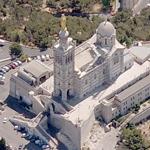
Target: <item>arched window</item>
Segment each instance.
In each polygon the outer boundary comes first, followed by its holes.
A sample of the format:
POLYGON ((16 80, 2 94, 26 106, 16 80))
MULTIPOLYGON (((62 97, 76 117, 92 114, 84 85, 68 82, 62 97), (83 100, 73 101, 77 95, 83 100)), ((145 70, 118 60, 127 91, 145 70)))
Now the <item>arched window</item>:
POLYGON ((107 45, 107 38, 105 38, 105 45, 107 45))
POLYGON ((65 62, 67 65, 68 60, 67 56, 66 55, 65 62))
POLYGON ((118 63, 119 63, 119 55, 116 53, 113 58, 114 65, 118 63))

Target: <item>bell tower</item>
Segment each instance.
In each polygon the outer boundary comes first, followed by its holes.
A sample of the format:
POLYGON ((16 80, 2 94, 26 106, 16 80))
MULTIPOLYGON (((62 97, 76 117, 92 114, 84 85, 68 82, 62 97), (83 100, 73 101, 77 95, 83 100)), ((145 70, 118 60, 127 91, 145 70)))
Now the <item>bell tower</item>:
POLYGON ((54 48, 54 87, 53 96, 59 100, 64 101, 66 101, 73 97, 75 93, 74 90, 74 68, 75 46, 76 46, 75 42, 73 42, 72 38, 69 37, 69 32, 67 31, 66 22, 66 17, 63 15, 62 14, 60 25, 61 23, 61 30, 59 33, 59 40, 55 43, 54 48))

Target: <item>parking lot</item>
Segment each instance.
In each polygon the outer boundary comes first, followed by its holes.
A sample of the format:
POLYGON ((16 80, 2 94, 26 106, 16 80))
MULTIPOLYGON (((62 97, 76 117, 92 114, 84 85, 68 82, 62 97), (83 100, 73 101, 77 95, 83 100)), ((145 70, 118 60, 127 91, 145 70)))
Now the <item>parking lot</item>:
MULTIPOLYGON (((5 103, 7 104, 5 107, 4 111, 0 111, 0 137, 4 137, 5 138, 7 143, 12 146, 13 149, 18 150, 20 145, 23 145, 23 149, 28 150, 38 150, 42 149, 40 147, 35 145, 35 144, 30 142, 24 138, 22 138, 22 134, 21 133, 14 130, 14 126, 10 123, 9 118, 13 117, 15 115, 22 114, 27 117, 32 118, 32 115, 28 112, 22 108, 20 106, 17 102, 16 104, 16 100, 11 97, 8 97, 9 94, 10 82, 11 75, 15 73, 19 68, 21 66, 19 66, 14 69, 10 69, 8 73, 7 71, 5 74, 5 84, 0 84, 0 101, 5 103)), ((0 63, 0 68, 3 66, 9 64, 7 63, 11 63, 8 61, 6 62, 0 63)), ((51 64, 52 62, 50 59, 49 61, 45 61, 45 64, 51 64)))
POLYGON ((19 68, 12 70, 11 70, 7 73, 5 75, 5 84, 4 85, 0 84, 0 101, 4 101, 8 96, 9 92, 10 80, 11 74, 14 74, 18 69, 19 68))
POLYGON ((21 113, 26 113, 25 110, 22 109, 21 110, 19 105, 17 106, 14 101, 13 103, 13 98, 8 98, 9 93, 9 89, 10 81, 11 74, 15 73, 18 69, 20 67, 11 70, 5 74, 6 80, 5 78, 5 83, 4 85, 0 85, 0 101, 3 102, 7 101, 8 106, 5 107, 4 111, 1 112, 0 117, 0 137, 4 137, 5 138, 7 143, 13 147, 11 148, 18 150, 19 145, 23 144, 24 149, 29 150, 41 150, 35 144, 31 143, 23 138, 21 137, 21 133, 18 132, 14 130, 14 126, 10 123, 9 118, 14 117, 12 116, 17 115, 21 113))
POLYGON ((11 149, 15 149, 18 150, 19 146, 19 145, 23 145, 24 149, 29 150, 40 150, 35 144, 31 143, 25 139, 21 137, 21 133, 20 133, 15 130, 14 131, 14 126, 9 122, 9 118, 13 117, 13 116, 18 114, 18 112, 17 112, 12 109, 8 107, 7 106, 0 116, 0 137, 4 137, 5 138, 7 143, 13 148, 11 149))

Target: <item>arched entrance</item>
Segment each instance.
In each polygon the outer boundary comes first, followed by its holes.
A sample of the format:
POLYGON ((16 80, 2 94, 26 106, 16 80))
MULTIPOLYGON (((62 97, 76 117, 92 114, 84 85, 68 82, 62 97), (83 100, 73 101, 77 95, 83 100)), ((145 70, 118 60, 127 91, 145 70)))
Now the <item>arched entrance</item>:
POLYGON ((58 97, 61 101, 62 97, 62 92, 59 88, 58 93, 58 97))
POLYGON ((67 99, 69 99, 73 98, 73 93, 72 89, 68 89, 67 92, 67 99))
POLYGON ((56 89, 53 93, 53 98, 56 100, 62 100, 62 93, 61 89, 56 89))

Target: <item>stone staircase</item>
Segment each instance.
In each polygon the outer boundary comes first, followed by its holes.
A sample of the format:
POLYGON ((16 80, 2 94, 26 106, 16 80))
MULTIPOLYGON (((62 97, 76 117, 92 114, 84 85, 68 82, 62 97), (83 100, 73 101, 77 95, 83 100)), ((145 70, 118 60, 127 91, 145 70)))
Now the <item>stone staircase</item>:
POLYGON ((42 136, 44 136, 48 143, 51 148, 56 148, 58 145, 58 143, 56 139, 54 138, 49 134, 39 125, 35 128, 38 130, 42 136))
POLYGON ((60 132, 57 134, 57 139, 61 142, 65 144, 65 145, 68 149, 69 150, 77 150, 77 149, 73 144, 71 140, 70 140, 68 136, 60 132))

